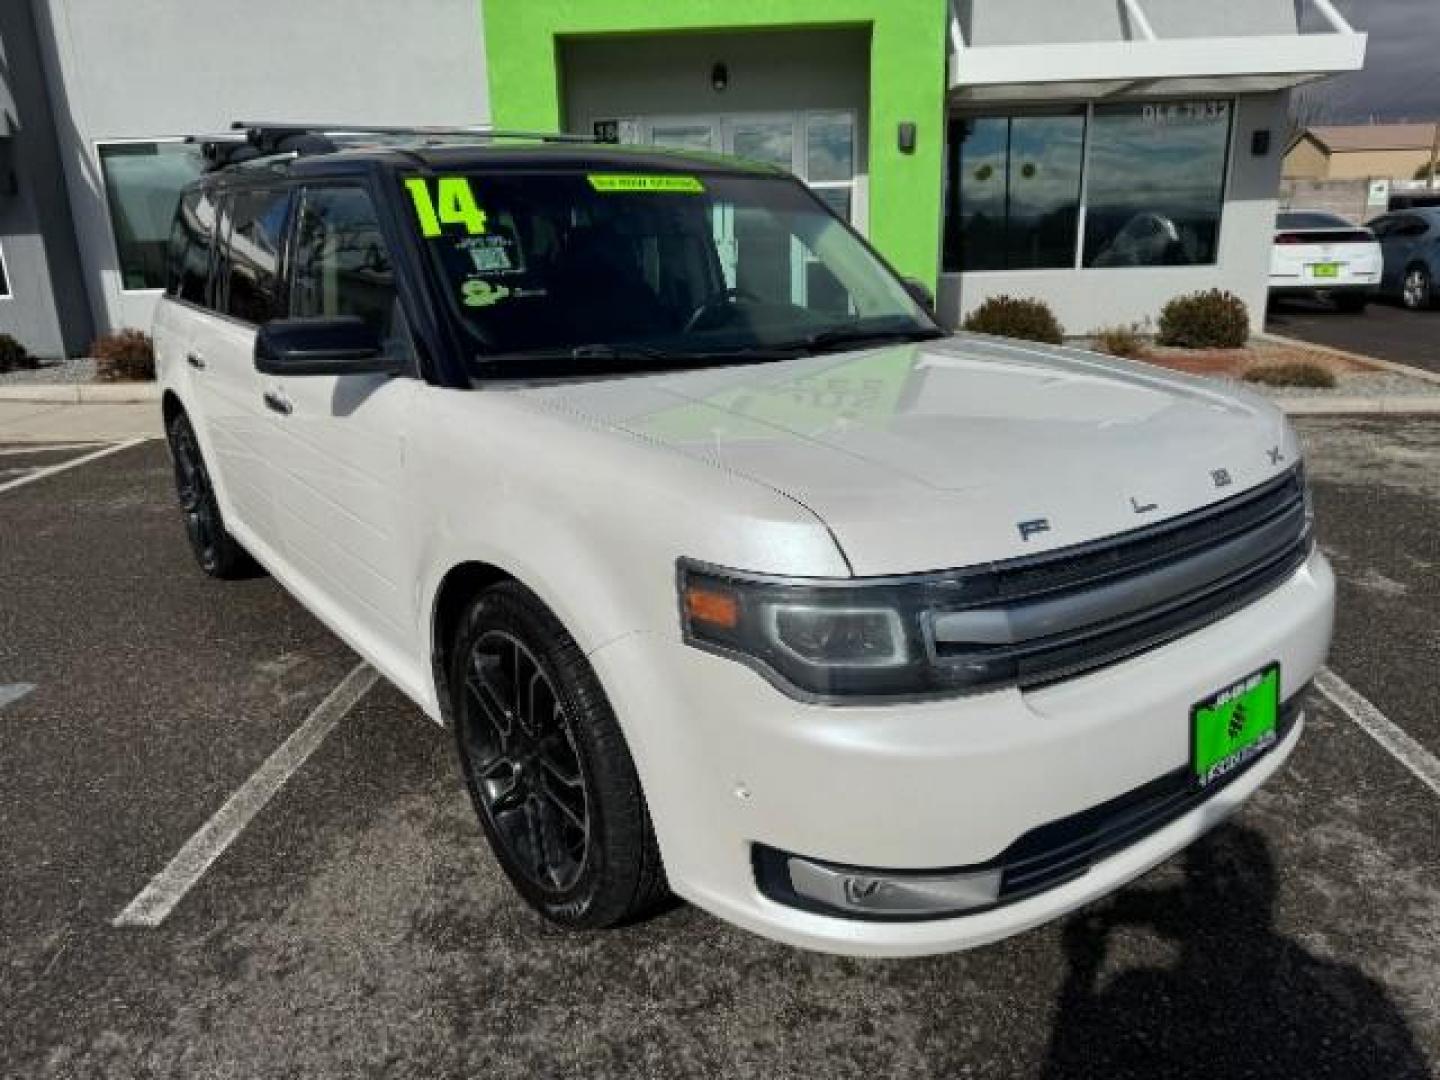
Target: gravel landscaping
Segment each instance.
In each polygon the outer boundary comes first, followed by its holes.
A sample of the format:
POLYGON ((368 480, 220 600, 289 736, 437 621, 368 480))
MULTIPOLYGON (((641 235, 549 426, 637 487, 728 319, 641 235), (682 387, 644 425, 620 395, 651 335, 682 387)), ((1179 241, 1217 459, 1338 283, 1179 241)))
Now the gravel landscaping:
POLYGON ((17 370, 0 374, 0 386, 15 385, 35 385, 91 383, 95 381, 95 365, 93 359, 86 357, 64 360, 42 360, 38 368, 17 370))
POLYGON ((1291 400, 1304 399, 1440 398, 1440 384, 1387 370, 1379 365, 1367 363, 1364 358, 1321 349, 1257 339, 1242 349, 1206 349, 1190 350, 1164 347, 1147 343, 1139 360, 1169 369, 1241 384, 1246 389, 1277 399, 1291 400), (1273 386, 1245 380, 1246 373, 1258 367, 1271 367, 1284 364, 1312 365, 1333 375, 1336 385, 1332 388, 1290 385, 1273 386))

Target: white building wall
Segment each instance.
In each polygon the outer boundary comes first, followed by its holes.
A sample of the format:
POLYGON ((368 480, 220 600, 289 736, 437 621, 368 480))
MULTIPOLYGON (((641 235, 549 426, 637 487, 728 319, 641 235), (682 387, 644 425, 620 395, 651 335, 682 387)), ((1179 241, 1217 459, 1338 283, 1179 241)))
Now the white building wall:
POLYGON ((148 329, 157 293, 122 290, 96 147, 102 141, 171 137, 226 129, 234 118, 392 124, 471 124, 489 121, 488 89, 480 3, 470 0, 239 0, 39 0, 37 13, 72 208, 97 324, 103 329, 133 326, 148 329))
POLYGON ((1149 321, 1153 326, 1163 305, 1177 295, 1212 288, 1228 289, 1246 302, 1254 330, 1262 330, 1268 286, 1268 274, 1278 193, 1288 97, 1284 92, 1239 98, 1231 138, 1231 152, 1216 263, 1202 266, 1057 269, 979 272, 941 275, 938 293, 939 310, 943 319, 956 324, 986 299, 1001 295, 1038 298, 1051 306, 1068 335, 1082 335, 1103 327, 1149 321), (1270 151, 1262 158, 1251 154, 1251 137, 1256 130, 1270 130, 1270 151))

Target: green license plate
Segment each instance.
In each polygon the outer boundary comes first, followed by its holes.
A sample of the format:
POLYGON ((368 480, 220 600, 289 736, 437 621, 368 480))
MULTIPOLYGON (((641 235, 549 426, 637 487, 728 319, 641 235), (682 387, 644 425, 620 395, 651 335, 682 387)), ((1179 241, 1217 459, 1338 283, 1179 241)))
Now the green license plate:
POLYGON ((1266 751, 1278 741, 1277 723, 1279 712, 1280 672, 1278 662, 1272 664, 1226 688, 1193 707, 1191 715, 1191 762, 1197 781, 1203 787, 1218 781, 1266 751))
POLYGON ((1312 264, 1312 273, 1315 278, 1336 278, 1339 274, 1340 264, 1335 263, 1312 264))

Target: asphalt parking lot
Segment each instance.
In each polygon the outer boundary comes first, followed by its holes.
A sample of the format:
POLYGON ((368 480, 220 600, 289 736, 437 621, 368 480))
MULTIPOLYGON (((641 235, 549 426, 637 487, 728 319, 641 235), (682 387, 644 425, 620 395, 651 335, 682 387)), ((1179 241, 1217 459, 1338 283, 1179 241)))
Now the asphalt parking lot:
POLYGON ((1266 329, 1275 334, 1421 368, 1440 374, 1440 310, 1415 312, 1388 301, 1373 301, 1362 314, 1343 312, 1327 301, 1307 298, 1281 298, 1273 301, 1266 315, 1266 329))
POLYGON ((0 1075, 20 1077, 660 1077, 706 1075, 773 1077, 1423 1077, 1440 1067, 1440 788, 1424 782, 1427 754, 1440 756, 1440 433, 1432 422, 1392 419, 1303 421, 1322 536, 1343 583, 1332 671, 1415 742, 1392 753, 1331 699, 1315 693, 1308 734, 1287 769, 1229 824, 1131 887, 1062 921, 977 952, 916 961, 866 962, 802 953, 752 937, 684 905, 638 927, 574 937, 543 924, 510 892, 482 841, 460 787, 448 736, 382 682, 366 694, 156 926, 111 923, 354 669, 358 660, 267 578, 221 585, 199 575, 184 544, 162 443, 146 441, 35 479, 36 472, 96 453, 92 446, 0 448, 0 1075))

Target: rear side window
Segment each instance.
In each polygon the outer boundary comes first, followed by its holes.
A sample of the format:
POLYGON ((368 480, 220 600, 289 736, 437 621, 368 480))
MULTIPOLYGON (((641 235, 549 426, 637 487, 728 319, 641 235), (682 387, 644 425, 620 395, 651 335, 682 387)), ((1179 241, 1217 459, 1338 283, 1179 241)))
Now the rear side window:
POLYGON ((370 324, 387 340, 396 332, 397 298, 391 261, 369 193, 359 187, 308 187, 301 197, 296 219, 289 312, 290 316, 358 316, 370 324))
POLYGON ((210 260, 216 221, 216 208, 213 196, 197 188, 184 193, 177 209, 170 240, 167 291, 171 296, 202 306, 209 306, 209 280, 210 260))
POLYGON ((1329 229, 1354 227, 1350 221, 1336 214, 1318 211, 1282 211, 1278 216, 1277 227, 1284 229, 1329 229))
POLYGON ((282 314, 278 302, 278 283, 280 254, 291 197, 290 190, 253 190, 236 192, 229 207, 229 229, 225 263, 227 276, 224 311, 235 318, 259 325, 282 314))

